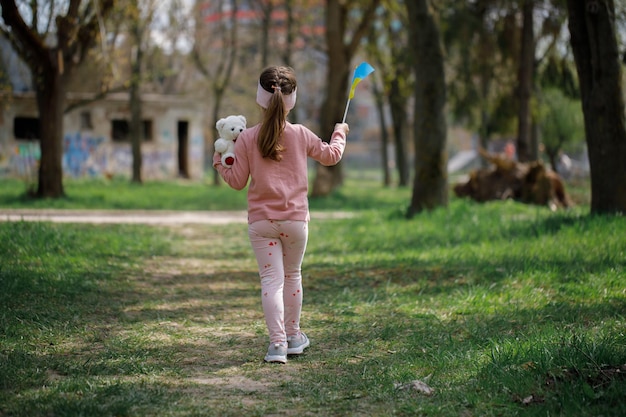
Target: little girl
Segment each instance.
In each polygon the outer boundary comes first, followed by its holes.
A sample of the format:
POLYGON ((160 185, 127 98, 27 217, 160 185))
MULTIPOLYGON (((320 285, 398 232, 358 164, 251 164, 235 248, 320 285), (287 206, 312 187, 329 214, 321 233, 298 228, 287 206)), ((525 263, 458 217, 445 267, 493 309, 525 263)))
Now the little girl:
POLYGON ((310 344, 308 337, 300 329, 300 318, 303 298, 301 267, 308 239, 308 223, 309 219, 307 157, 328 166, 337 164, 342 159, 349 127, 345 122, 336 124, 329 144, 325 142, 303 125, 289 123, 286 119, 289 112, 295 105, 297 88, 295 73, 291 67, 275 66, 264 69, 259 78, 256 101, 264 110, 262 123, 242 131, 235 144, 235 161, 231 168, 222 167, 219 154, 215 153, 212 164, 227 184, 240 191, 250 182, 248 189, 248 227, 249 238, 256 257, 260 276, 262 305, 269 334, 270 344, 265 358, 267 362, 287 363, 287 354, 301 354, 310 344))

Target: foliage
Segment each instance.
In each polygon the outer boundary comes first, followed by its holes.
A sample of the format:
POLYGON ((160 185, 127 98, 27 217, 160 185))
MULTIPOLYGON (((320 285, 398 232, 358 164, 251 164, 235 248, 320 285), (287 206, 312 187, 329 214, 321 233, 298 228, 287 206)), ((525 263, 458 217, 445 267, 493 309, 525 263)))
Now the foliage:
POLYGON ((444 43, 446 47, 446 69, 448 76, 448 99, 453 122, 478 131, 482 141, 482 146, 486 147, 488 139, 493 135, 507 135, 514 131, 515 110, 513 93, 516 73, 515 66, 517 49, 518 29, 514 17, 515 9, 514 4, 495 1, 485 2, 449 2, 447 7, 442 7, 440 24, 444 43))
POLYGON ((540 71, 539 84, 544 89, 556 88, 560 90, 568 97, 574 99, 580 99, 580 92, 578 88, 578 81, 574 64, 573 62, 569 61, 564 57, 558 58, 555 54, 551 54, 547 59, 545 64, 540 71))
POLYGON ((541 137, 545 150, 551 161, 553 170, 556 168, 555 163, 558 156, 561 151, 574 151, 579 152, 584 146, 584 123, 581 104, 579 100, 568 98, 561 90, 554 88, 543 90, 539 99, 538 122, 540 127, 541 137))
POLYGON ((558 213, 510 202, 481 204, 454 199, 447 210, 426 211, 409 222, 389 204, 390 194, 380 203, 377 195, 370 192, 369 208, 350 220, 313 220, 304 271, 305 299, 302 325, 313 343, 306 353, 279 367, 262 363, 267 338, 259 299, 256 265, 248 245, 245 225, 177 227, 108 226, 14 222, 0 224, 0 415, 63 415, 260 416, 267 415, 393 415, 397 416, 522 415, 622 416, 626 411, 624 308, 626 303, 622 278, 626 272, 625 224, 620 217, 582 216, 579 210, 558 213), (419 378, 436 391, 432 397, 394 387, 419 378))

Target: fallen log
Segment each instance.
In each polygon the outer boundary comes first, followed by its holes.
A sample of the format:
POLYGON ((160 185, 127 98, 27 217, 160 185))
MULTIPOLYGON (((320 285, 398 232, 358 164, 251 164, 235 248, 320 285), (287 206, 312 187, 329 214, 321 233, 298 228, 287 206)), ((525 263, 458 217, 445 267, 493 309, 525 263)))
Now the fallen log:
POLYGON ((523 203, 548 206, 553 210, 570 207, 572 203, 566 191, 561 177, 555 172, 549 169, 540 161, 535 161, 524 163, 515 161, 503 156, 489 153, 479 148, 480 155, 487 161, 492 164, 488 167, 474 170, 469 173, 469 178, 466 182, 458 183, 452 188, 457 197, 468 197, 479 202, 512 199, 523 203))

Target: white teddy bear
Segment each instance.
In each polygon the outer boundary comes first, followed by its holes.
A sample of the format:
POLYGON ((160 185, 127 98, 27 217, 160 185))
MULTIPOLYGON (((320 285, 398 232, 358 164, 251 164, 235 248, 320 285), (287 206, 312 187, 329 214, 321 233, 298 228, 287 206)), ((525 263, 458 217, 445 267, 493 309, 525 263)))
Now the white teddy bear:
POLYGON ((221 164, 226 167, 231 167, 235 160, 234 149, 235 142, 240 133, 246 129, 247 119, 241 115, 231 115, 217 121, 216 128, 220 137, 215 142, 214 146, 215 150, 221 154, 221 164))

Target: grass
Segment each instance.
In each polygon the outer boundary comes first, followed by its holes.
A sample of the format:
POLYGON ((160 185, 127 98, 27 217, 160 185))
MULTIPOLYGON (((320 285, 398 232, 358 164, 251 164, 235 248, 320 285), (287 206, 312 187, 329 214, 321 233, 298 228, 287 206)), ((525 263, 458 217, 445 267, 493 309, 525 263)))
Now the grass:
POLYGON ((68 180, 64 181, 66 197, 58 199, 33 199, 26 194, 26 186, 22 181, 11 179, 4 180, 0 193, 0 207, 15 209, 23 208, 48 209, 116 209, 175 210, 237 210, 246 208, 246 194, 231 189, 227 186, 216 187, 199 182, 181 181, 164 182, 154 181, 138 185, 122 179, 106 180, 68 180))
MULTIPOLYGON (((291 358, 286 366, 263 364, 267 338, 259 298, 256 265, 248 245, 245 225, 183 225, 166 227, 0 222, 0 416, 213 416, 324 415, 349 416, 619 416, 626 415, 626 292, 623 278, 626 272, 626 225, 621 217, 588 216, 586 207, 553 213, 546 209, 509 202, 479 204, 453 198, 448 209, 424 213, 407 222, 402 215, 410 190, 380 189, 372 184, 349 185, 328 200, 311 202, 316 209, 348 208, 359 213, 355 218, 339 220, 313 219, 303 273, 305 294, 302 325, 313 343, 303 356, 291 358), (436 391, 431 396, 395 387, 421 379, 436 391)), ((210 198, 196 195, 227 192, 204 185, 159 184, 170 200, 176 201, 178 193, 188 196, 186 208, 202 207, 210 198)), ((97 184, 69 185, 71 208, 87 204, 85 194, 97 184)), ((170 209, 164 205, 149 207, 138 191, 130 195, 128 207, 170 209)), ((122 198, 103 194, 103 202, 122 198)), ((0 195, 1 206, 12 200, 0 195)), ((227 205, 239 198, 226 195, 227 205)), ((115 194, 129 186, 118 184, 115 194)))
MULTIPOLYGON (((13 209, 105 209, 150 210, 246 210, 246 193, 233 190, 223 183, 219 187, 208 183, 185 181, 151 181, 138 185, 122 179, 106 180, 65 180, 64 185, 66 197, 58 199, 35 199, 27 195, 24 182, 16 179, 3 179, 0 189, 0 208, 13 209)), ((311 199, 311 210, 360 210, 376 208, 400 207, 408 203, 410 196, 410 189, 385 188, 377 186, 372 180, 368 181, 369 187, 360 187, 361 180, 349 178, 346 181, 348 185, 344 190, 334 193, 331 198, 311 199)))

